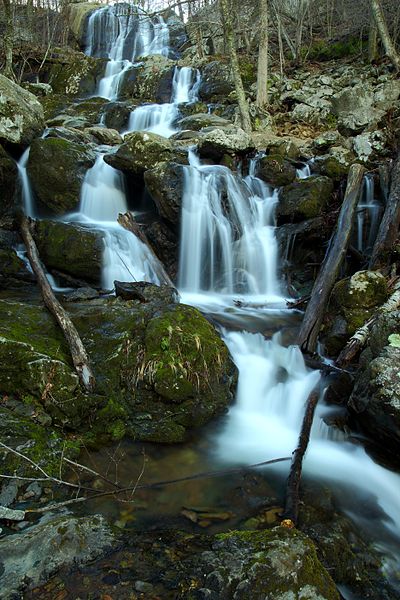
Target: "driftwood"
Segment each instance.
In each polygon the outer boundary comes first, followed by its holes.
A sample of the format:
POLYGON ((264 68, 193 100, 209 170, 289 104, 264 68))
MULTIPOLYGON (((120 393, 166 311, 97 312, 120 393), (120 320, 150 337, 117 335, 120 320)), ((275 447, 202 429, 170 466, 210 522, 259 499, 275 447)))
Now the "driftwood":
POLYGON ((157 266, 157 274, 160 280, 165 284, 170 286, 175 287, 170 278, 156 254, 149 241, 144 233, 136 222, 133 216, 129 211, 123 214, 121 212, 118 216, 118 222, 121 226, 135 235, 149 250, 154 258, 155 262, 157 266))
POLYGON ((319 396, 317 392, 312 392, 309 397, 307 403, 297 447, 293 453, 290 471, 286 486, 286 491, 285 508, 282 517, 285 519, 290 519, 296 526, 298 518, 299 496, 299 489, 301 477, 303 457, 307 449, 315 411, 319 396))
POLYGON ((398 236, 400 221, 400 154, 394 162, 391 173, 391 178, 390 189, 386 204, 385 210, 380 224, 376 239, 373 247, 369 264, 369 269, 374 269, 385 265, 386 258, 398 236))
POLYGON ((73 362, 75 368, 82 384, 87 391, 93 391, 95 386, 95 379, 90 366, 88 356, 78 333, 69 316, 56 298, 48 281, 41 263, 36 245, 30 230, 30 222, 27 217, 22 216, 20 226, 21 234, 26 247, 27 253, 32 269, 36 275, 38 284, 40 288, 45 305, 55 318, 61 329, 68 344, 73 362))
POLYGON ((338 219, 335 233, 326 256, 316 279, 300 330, 297 343, 304 352, 314 353, 326 306, 342 262, 345 257, 351 234, 354 217, 362 185, 364 169, 360 164, 355 164, 350 167, 345 195, 338 219))
POLYGON ((395 290, 386 302, 355 332, 341 352, 335 362, 337 366, 342 368, 348 365, 357 353, 361 350, 368 340, 372 326, 377 320, 380 315, 398 309, 400 306, 400 283, 396 283, 395 290))

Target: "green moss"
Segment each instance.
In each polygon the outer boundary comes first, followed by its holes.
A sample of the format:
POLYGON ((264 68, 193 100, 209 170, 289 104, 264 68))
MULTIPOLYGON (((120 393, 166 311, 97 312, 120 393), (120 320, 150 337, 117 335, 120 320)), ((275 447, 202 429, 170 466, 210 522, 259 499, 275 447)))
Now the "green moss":
POLYGON ((310 60, 323 61, 335 60, 346 57, 357 55, 363 52, 365 44, 359 37, 350 37, 349 39, 335 42, 323 40, 315 40, 310 48, 304 49, 301 51, 303 56, 310 60))
POLYGON ((243 84, 248 89, 256 80, 256 68, 254 63, 244 60, 240 60, 240 73, 242 78, 243 84))

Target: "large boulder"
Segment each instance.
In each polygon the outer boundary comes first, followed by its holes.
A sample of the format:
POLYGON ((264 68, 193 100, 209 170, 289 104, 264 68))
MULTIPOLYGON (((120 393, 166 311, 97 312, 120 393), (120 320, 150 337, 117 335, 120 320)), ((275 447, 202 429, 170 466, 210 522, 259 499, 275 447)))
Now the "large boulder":
POLYGON ((33 189, 39 201, 55 214, 62 214, 76 209, 78 205, 81 187, 87 169, 94 165, 95 157, 94 153, 84 145, 69 141, 63 138, 50 138, 36 139, 31 146, 27 168, 33 189))
POLYGON ((157 134, 148 132, 133 132, 125 136, 124 142, 115 153, 105 155, 104 160, 113 167, 137 176, 143 174, 146 170, 154 168, 158 163, 173 159, 173 145, 169 140, 157 134))
POLYGON ((4 288, 7 287, 13 287, 20 282, 31 282, 34 278, 32 274, 28 269, 26 264, 11 247, 2 247, 1 240, 0 241, 0 287, 4 288))
POLYGON ((184 176, 183 166, 172 162, 164 162, 157 165, 156 167, 145 172, 144 177, 146 187, 154 201, 161 217, 169 223, 175 231, 179 231, 180 216, 183 191, 183 174, 184 176))
POLYGON ((60 569, 67 569, 88 564, 109 552, 116 543, 116 536, 100 514, 87 517, 59 516, 45 520, 41 523, 33 525, 23 532, 3 537, 0 541, 0 561, 2 565, 0 580, 3 600, 11 600, 21 596, 23 592, 31 589, 45 582, 60 569), (54 551, 61 548, 63 551, 54 551))
POLYGON ((228 120, 213 114, 203 113, 197 113, 190 115, 186 116, 179 120, 177 124, 181 130, 186 130, 199 131, 205 127, 226 127, 232 125, 228 120))
POLYGON ((296 168, 280 154, 271 154, 258 159, 256 167, 256 175, 270 185, 279 187, 292 183, 296 177, 296 168))
POLYGON ((96 394, 83 396, 64 341, 52 318, 44 308, 16 302, 0 301, 1 362, 3 366, 0 376, 0 393, 28 395, 55 423, 83 431, 88 444, 104 438, 117 440, 127 434, 136 440, 170 443, 183 441, 191 428, 201 426, 225 410, 232 397, 232 388, 236 372, 226 347, 210 323, 195 308, 174 303, 175 292, 148 284, 143 292, 143 284, 136 284, 141 287, 139 300, 123 301, 119 298, 100 299, 84 302, 69 303, 68 310, 88 352, 96 380, 96 394))
POLYGON ((86 96, 94 93, 98 83, 104 74, 106 60, 88 56, 80 52, 76 52, 63 48, 58 54, 54 54, 52 64, 48 74, 49 82, 55 94, 65 94, 69 96, 86 96))
POLYGON ((160 103, 171 102, 172 84, 175 66, 174 62, 161 55, 151 55, 142 58, 141 62, 127 71, 121 84, 119 93, 122 98, 135 98, 143 101, 145 100, 160 103))
POLYGON ((332 355, 338 353, 348 339, 372 314, 375 308, 383 303, 387 297, 387 284, 386 279, 381 273, 373 271, 360 271, 347 278, 343 279, 336 283, 332 292, 325 321, 324 334, 324 341, 327 351, 332 355))
POLYGON ((4 76, 0 74, 0 144, 7 145, 28 146, 34 137, 40 134, 44 127, 44 116, 42 106, 36 97, 32 94, 4 76))
POLYGON ((188 40, 188 36, 186 32, 185 24, 181 21, 173 10, 168 10, 163 16, 166 23, 168 27, 169 35, 169 42, 170 48, 174 53, 176 57, 188 40))
POLYGON ((199 95, 202 100, 207 101, 214 101, 220 99, 224 101, 229 94, 234 90, 234 85, 232 76, 230 66, 219 61, 213 61, 201 67, 201 82, 199 90, 199 95))
POLYGON ((218 160, 225 154, 238 154, 247 152, 252 149, 254 149, 254 145, 250 136, 241 128, 233 125, 222 127, 205 127, 200 131, 201 136, 199 140, 198 149, 201 157, 209 157, 218 160))
POLYGON ((136 108, 136 105, 126 101, 113 101, 115 102, 110 102, 104 105, 102 112, 102 122, 106 127, 122 131, 127 128, 128 123, 131 112, 136 108))
POLYGON ((65 8, 69 29, 78 44, 83 47, 86 42, 87 23, 91 14, 100 8, 104 8, 103 4, 98 4, 90 2, 76 2, 67 4, 65 8))
POLYGON ((277 208, 277 217, 282 221, 300 221, 306 219, 311 219, 320 215, 332 199, 333 183, 330 178, 321 176, 312 176, 304 179, 299 179, 281 189, 279 202, 277 208))
POLYGON ((15 211, 15 196, 17 187, 18 169, 15 160, 10 156, 8 154, 0 144, 0 187, 1 191, 0 198, 0 222, 5 218, 12 217, 15 211))
POLYGON ((364 83, 361 83, 352 87, 348 87, 339 92, 332 97, 332 111, 338 120, 338 128, 340 132, 346 135, 350 135, 359 133, 364 129, 372 124, 376 124, 384 114, 384 110, 374 107, 374 97, 372 88, 364 83))
POLYGON ((103 249, 103 238, 101 232, 75 224, 44 220, 36 222, 34 233, 35 240, 41 257, 47 268, 59 271, 95 284, 100 284, 103 249))

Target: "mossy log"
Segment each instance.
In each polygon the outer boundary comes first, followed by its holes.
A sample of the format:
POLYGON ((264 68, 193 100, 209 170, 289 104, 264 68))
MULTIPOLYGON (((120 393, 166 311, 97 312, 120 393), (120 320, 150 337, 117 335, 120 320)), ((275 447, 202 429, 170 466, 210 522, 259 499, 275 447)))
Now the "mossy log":
POLYGON ((314 353, 325 310, 327 304, 341 265, 346 253, 350 238, 356 209, 362 186, 365 168, 358 164, 352 164, 349 170, 348 180, 344 199, 338 219, 336 229, 330 244, 329 249, 313 287, 310 300, 307 307, 297 341, 303 352, 314 353))
POLYGON ((26 247, 27 253, 32 269, 36 275, 38 284, 40 288, 45 305, 53 315, 61 329, 68 344, 73 362, 75 368, 82 384, 87 391, 92 392, 95 387, 95 379, 91 369, 88 356, 78 333, 69 316, 56 298, 48 281, 41 263, 38 251, 30 230, 30 222, 27 217, 23 216, 20 223, 21 234, 26 247))

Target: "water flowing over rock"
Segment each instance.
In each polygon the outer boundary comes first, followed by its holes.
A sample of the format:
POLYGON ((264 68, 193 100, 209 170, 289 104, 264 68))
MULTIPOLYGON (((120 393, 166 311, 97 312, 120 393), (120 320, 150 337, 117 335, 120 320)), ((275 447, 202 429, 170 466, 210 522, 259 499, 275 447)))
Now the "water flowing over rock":
POLYGON ((34 137, 40 134, 44 127, 44 120, 43 109, 40 103, 35 96, 12 81, 0 74, 0 143, 25 147, 31 142, 34 137))
POLYGON ((272 186, 280 186, 287 185, 293 182, 296 176, 296 169, 291 163, 278 154, 272 154, 261 158, 257 163, 257 171, 256 169, 257 176, 272 186))

